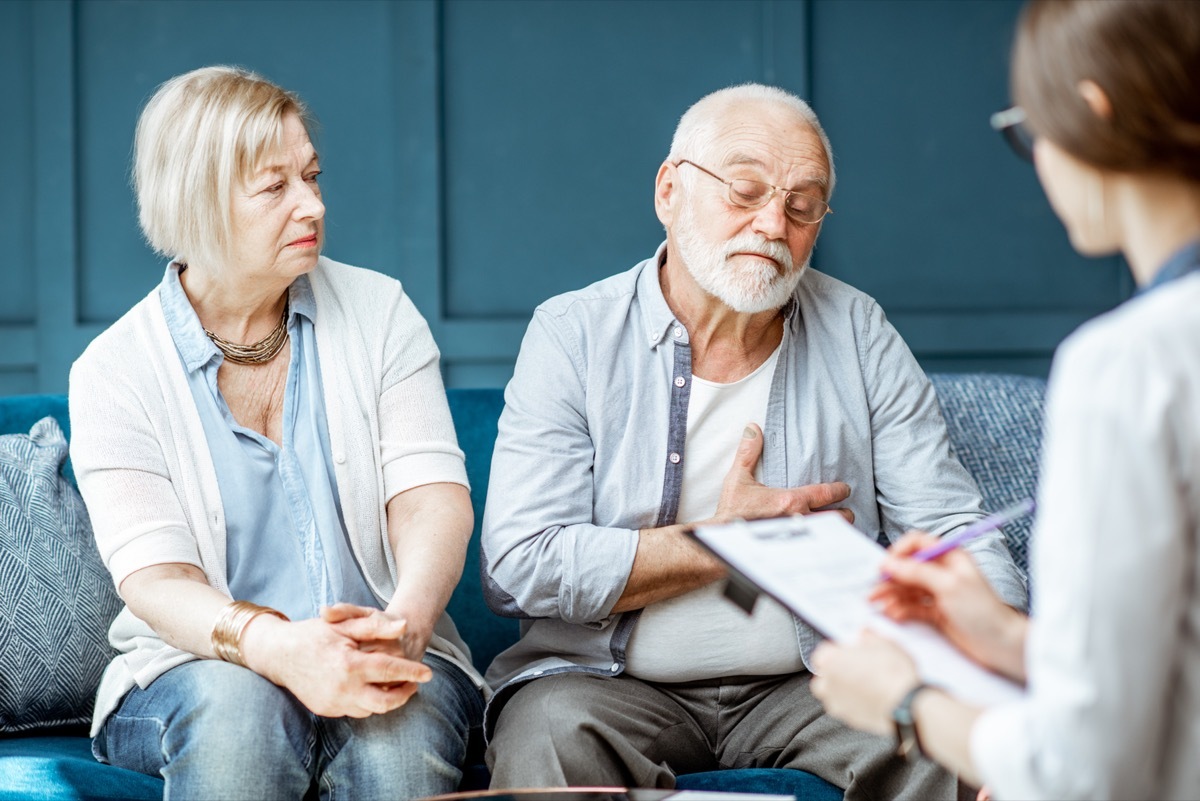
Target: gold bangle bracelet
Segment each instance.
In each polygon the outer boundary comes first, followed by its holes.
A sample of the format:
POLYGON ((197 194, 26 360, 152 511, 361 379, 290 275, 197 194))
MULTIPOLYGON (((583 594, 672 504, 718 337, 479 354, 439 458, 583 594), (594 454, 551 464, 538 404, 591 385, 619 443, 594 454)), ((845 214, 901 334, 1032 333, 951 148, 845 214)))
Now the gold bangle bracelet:
POLYGON ((231 602, 221 610, 211 632, 211 642, 213 650, 219 659, 244 667, 246 666, 241 653, 241 642, 246 629, 252 620, 263 613, 273 615, 285 621, 290 620, 287 616, 277 610, 242 600, 231 602))

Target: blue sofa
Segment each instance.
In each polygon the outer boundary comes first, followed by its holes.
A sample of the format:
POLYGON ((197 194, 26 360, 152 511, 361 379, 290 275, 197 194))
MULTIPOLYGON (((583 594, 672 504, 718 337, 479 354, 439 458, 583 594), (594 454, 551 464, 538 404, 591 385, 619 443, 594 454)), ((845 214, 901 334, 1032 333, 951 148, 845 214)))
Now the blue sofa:
MULTIPOLYGON (((0 672, 0 801, 40 799, 162 799, 162 780, 94 762, 86 734, 87 709, 76 709, 73 717, 47 702, 41 713, 36 706, 40 702, 0 672)), ((1040 446, 1044 381, 1034 378, 985 374, 936 374, 931 376, 946 418, 955 452, 979 482, 988 508, 995 509, 1034 492, 1040 446)), ((104 643, 104 630, 119 604, 110 587, 101 587, 94 571, 81 573, 74 560, 99 564, 91 541, 50 552, 45 562, 17 553, 10 542, 0 540, 0 614, 0 667, 19 632, 14 615, 47 623, 42 634, 51 638, 74 636, 49 624, 62 619, 75 628, 87 627, 92 642, 104 643), (31 599, 15 612, 4 603, 5 591, 31 599), (46 600, 65 590, 77 590, 75 598, 59 599, 46 600), (96 612, 95 595, 106 599, 96 612)), ((450 390, 449 398, 461 446, 465 450, 477 523, 481 521, 497 421, 503 402, 501 390, 450 390)), ((478 568, 478 529, 462 579, 449 607, 481 670, 517 637, 517 622, 492 615, 482 600, 478 568)), ((735 770, 679 776, 679 788, 791 794, 801 801, 834 801, 843 797, 840 790, 810 774, 787 770, 735 770)), ((51 415, 70 434, 64 395, 0 397, 0 434, 25 433, 41 418, 51 415)), ((1025 567, 1029 521, 1021 521, 1006 530, 1016 561, 1025 567)), ((466 790, 487 786, 479 747, 475 748, 463 785, 466 790)), ((75 688, 75 707, 91 696, 103 655, 98 655, 91 677, 75 688)), ((51 655, 41 654, 45 670, 36 666, 30 675, 80 668, 80 658, 63 667, 51 655)), ((71 479, 69 463, 63 465, 63 475, 71 479)), ((87 525, 83 514, 73 524, 87 525)))

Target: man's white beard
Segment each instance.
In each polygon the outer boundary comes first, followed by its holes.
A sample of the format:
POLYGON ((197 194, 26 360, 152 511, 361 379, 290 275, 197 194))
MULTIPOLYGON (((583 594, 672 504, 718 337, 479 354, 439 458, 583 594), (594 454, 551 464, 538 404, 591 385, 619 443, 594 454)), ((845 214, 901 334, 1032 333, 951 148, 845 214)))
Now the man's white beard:
POLYGON ((701 235, 693 209, 688 206, 677 221, 674 232, 680 258, 700 287, 737 312, 757 313, 781 308, 787 303, 809 264, 809 259, 795 269, 791 253, 782 242, 747 233, 723 243, 710 242, 701 235), (752 263, 731 264, 728 259, 733 253, 755 253, 773 259, 783 268, 782 272, 773 264, 756 260, 744 260, 752 263))

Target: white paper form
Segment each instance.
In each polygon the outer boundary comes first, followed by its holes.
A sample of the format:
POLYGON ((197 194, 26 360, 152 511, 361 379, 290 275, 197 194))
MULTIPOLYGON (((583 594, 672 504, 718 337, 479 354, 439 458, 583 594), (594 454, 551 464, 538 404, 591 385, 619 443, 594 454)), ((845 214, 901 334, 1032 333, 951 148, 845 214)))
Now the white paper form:
POLYGON ((972 662, 932 627, 919 623, 899 624, 881 615, 867 599, 878 580, 885 550, 849 524, 836 511, 810 515, 697 527, 694 536, 745 578, 793 612, 826 637, 835 641, 853 640, 868 626, 902 646, 912 657, 924 682, 943 688, 966 701, 986 706, 1018 700, 1023 694, 1022 687, 972 662))

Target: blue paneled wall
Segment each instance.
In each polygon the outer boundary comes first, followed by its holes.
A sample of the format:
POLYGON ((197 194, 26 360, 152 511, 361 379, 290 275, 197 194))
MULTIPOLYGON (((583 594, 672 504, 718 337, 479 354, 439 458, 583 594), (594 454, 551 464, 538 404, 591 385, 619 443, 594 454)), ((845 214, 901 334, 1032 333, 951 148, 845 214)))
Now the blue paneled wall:
POLYGON ((1045 373, 1054 345, 1077 324, 1126 297, 1131 286, 1117 260, 1084 261, 1072 253, 1028 166, 1016 161, 987 127, 987 115, 1006 104, 1006 57, 1019 4, 1013 0, 304 0, 12 0, 0 4, 0 235, 7 248, 0 270, 0 394, 65 391, 68 366, 90 339, 155 286, 163 267, 140 241, 128 179, 130 148, 137 111, 156 85, 174 74, 209 63, 237 63, 262 72, 305 97, 323 123, 318 134, 328 215, 328 255, 400 277, 434 328, 451 386, 504 384, 530 312, 539 301, 629 267, 652 252, 662 236, 652 208, 652 183, 679 114, 699 95, 748 79, 780 84, 810 99, 832 138, 840 180, 813 264, 876 295, 928 369, 987 369, 1045 373))

